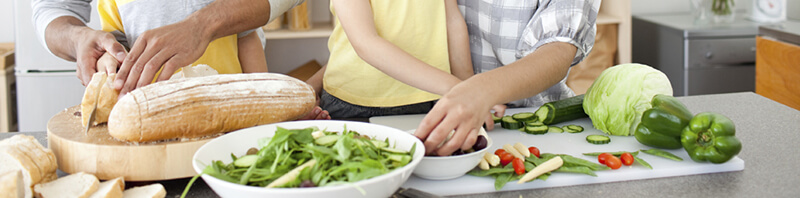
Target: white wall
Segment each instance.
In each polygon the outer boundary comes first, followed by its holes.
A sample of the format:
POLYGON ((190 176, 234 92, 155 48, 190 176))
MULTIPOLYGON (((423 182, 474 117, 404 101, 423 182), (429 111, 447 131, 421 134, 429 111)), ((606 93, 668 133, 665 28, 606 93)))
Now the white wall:
POLYGON ((0 0, 0 43, 14 42, 14 11, 13 0, 0 0))

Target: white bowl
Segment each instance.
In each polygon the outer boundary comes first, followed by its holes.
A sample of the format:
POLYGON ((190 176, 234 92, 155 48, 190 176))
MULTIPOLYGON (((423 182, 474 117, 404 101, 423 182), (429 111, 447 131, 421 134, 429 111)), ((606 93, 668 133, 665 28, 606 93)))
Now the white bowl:
MULTIPOLYGON (((451 156, 424 156, 420 163, 413 172, 413 174, 421 178, 432 180, 447 180, 461 177, 478 165, 485 152, 492 146, 492 141, 487 134, 485 130, 481 128, 480 134, 485 136, 487 140, 487 145, 484 149, 461 155, 451 156)), ((410 130, 409 133, 414 133, 414 130, 410 130)))
POLYGON ((249 186, 227 182, 208 175, 201 175, 202 179, 221 197, 234 197, 238 198, 251 197, 338 197, 344 198, 359 197, 390 197, 410 176, 415 167, 420 163, 425 151, 424 144, 416 137, 401 130, 381 125, 360 122, 325 120, 314 120, 312 121, 296 121, 257 126, 232 132, 212 140, 197 150, 193 158, 193 167, 198 174, 213 160, 221 160, 225 163, 231 163, 231 153, 241 157, 250 147, 257 147, 257 139, 273 136, 277 126, 289 129, 307 128, 313 126, 330 131, 342 132, 345 126, 350 130, 356 131, 362 134, 381 139, 389 138, 390 143, 395 145, 397 149, 409 150, 415 144, 417 145, 411 162, 403 167, 382 175, 372 178, 345 185, 317 187, 311 188, 268 188, 249 186))

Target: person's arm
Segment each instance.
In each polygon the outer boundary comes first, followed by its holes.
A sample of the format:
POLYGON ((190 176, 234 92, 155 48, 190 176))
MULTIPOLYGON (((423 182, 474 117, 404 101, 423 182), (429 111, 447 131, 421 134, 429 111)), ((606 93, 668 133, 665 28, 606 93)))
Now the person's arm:
POLYGON ((293 6, 300 4, 303 0, 227 0, 223 1, 214 1, 202 9, 192 14, 185 19, 177 23, 146 31, 138 37, 134 45, 124 60, 114 83, 115 88, 120 90, 120 97, 134 89, 149 84, 154 77, 158 81, 166 80, 179 68, 195 61, 202 55, 210 42, 218 38, 256 28, 264 25, 270 20, 271 16, 279 16, 275 11, 284 12, 293 6), (161 75, 156 78, 155 74, 162 68, 161 75), (272 4, 277 5, 276 9, 271 9, 272 4))
MULTIPOLYGON (((77 65, 76 72, 82 84, 86 85, 90 81, 93 74, 98 71, 96 65, 99 58, 107 52, 113 55, 120 62, 124 59, 125 55, 124 47, 116 41, 113 35, 109 33, 87 27, 85 23, 89 18, 91 11, 91 0, 45 1, 47 0, 35 0, 31 2, 35 31, 46 48, 53 54, 68 61, 76 61, 77 65)), ((117 71, 109 67, 107 72, 112 73, 117 71)))
POLYGON ((518 49, 525 55, 520 59, 510 64, 474 76, 458 84, 442 97, 421 122, 415 133, 416 136, 423 140, 428 153, 435 153, 439 155, 448 155, 457 149, 471 147, 474 141, 470 143, 466 138, 454 141, 453 138, 440 147, 436 148, 447 136, 451 131, 456 130, 454 137, 464 134, 474 135, 489 111, 493 106, 536 95, 557 83, 567 75, 570 66, 580 61, 590 50, 594 41, 594 31, 595 21, 586 21, 595 19, 600 1, 586 0, 580 0, 568 1, 551 1, 547 4, 541 6, 527 27, 522 39, 526 41, 538 41, 528 43, 528 49, 518 49))
POLYGON ((241 65, 243 73, 264 73, 268 72, 268 69, 265 57, 263 48, 260 40, 256 32, 253 32, 243 37, 238 38, 238 55, 239 61, 241 65))
POLYGON ((336 11, 339 20, 349 40, 359 57, 363 60, 389 76, 399 81, 409 85, 431 93, 442 95, 448 91, 451 87, 461 81, 457 77, 431 66, 420 60, 378 35, 374 24, 373 15, 369 1, 365 0, 333 0, 333 6, 336 11))
POLYGON ((448 46, 450 66, 451 73, 461 80, 465 80, 474 75, 474 71, 470 54, 469 37, 465 21, 459 10, 456 0, 445 0, 447 22, 448 46))

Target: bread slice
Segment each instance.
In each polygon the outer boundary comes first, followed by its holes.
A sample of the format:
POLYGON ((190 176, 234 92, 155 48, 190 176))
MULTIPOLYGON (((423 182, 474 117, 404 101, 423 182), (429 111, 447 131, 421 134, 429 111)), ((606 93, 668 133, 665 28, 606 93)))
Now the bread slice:
POLYGON ((23 181, 24 193, 24 197, 33 197, 32 186, 40 182, 42 178, 42 175, 38 167, 34 165, 30 158, 21 152, 15 147, 4 146, 0 146, 0 172, 21 171, 23 181))
POLYGON ((0 198, 23 198, 25 194, 22 174, 20 170, 15 170, 17 171, 12 171, 4 173, 0 173, 0 198))
POLYGON ((123 193, 123 198, 164 198, 166 195, 166 191, 164 187, 159 183, 155 183, 149 185, 136 187, 126 190, 123 193))
POLYGON ((114 179, 105 181, 99 184, 98 190, 89 197, 91 198, 121 198, 123 195, 124 185, 124 179, 121 177, 119 177, 114 179))
POLYGON ((108 75, 104 72, 98 72, 93 75, 91 80, 88 85, 87 83, 80 107, 81 105, 81 111, 82 125, 86 126, 89 124, 94 125, 98 122, 95 119, 95 123, 88 123, 92 110, 98 102, 100 91, 106 80, 108 75))
POLYGON ((98 178, 91 174, 80 172, 63 177, 51 182, 34 185, 34 191, 37 198, 86 198, 98 190, 99 182, 98 178))

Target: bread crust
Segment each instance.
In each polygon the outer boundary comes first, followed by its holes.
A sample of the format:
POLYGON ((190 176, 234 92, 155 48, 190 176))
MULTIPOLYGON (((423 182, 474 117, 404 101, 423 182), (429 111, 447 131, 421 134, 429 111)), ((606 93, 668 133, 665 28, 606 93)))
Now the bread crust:
POLYGON ((108 125, 110 135, 120 140, 135 142, 145 142, 174 139, 203 137, 259 125, 297 119, 307 113, 312 109, 316 99, 311 86, 297 79, 285 75, 272 73, 255 73, 251 74, 228 74, 163 81, 134 90, 119 100, 111 112, 108 125))

